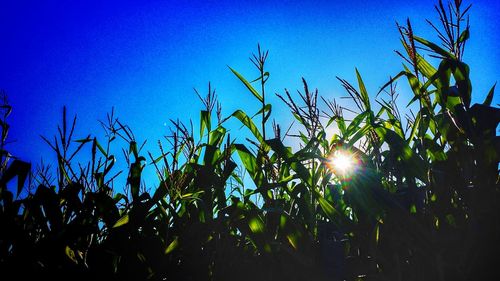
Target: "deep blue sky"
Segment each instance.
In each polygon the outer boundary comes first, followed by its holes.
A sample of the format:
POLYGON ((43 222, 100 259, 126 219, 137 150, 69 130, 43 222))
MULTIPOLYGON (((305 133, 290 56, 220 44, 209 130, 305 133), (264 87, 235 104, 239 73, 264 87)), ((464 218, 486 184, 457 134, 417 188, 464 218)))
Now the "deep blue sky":
MULTIPOLYGON (((354 82, 354 67, 358 67, 372 94, 401 68, 401 61, 392 50, 401 49, 395 21, 403 22, 410 16, 416 34, 436 39, 425 19, 435 20, 437 16, 433 8, 437 1, 401 1, 397 0, 361 1, 283 1, 279 4, 272 1, 138 1, 138 3, 119 1, 4 1, 0 3, 0 89, 5 90, 14 109, 10 119, 11 129, 9 151, 23 159, 36 163, 48 153, 48 147, 40 140, 39 134, 50 136, 56 133, 63 105, 68 106, 68 113, 79 115, 78 136, 82 137, 89 132, 99 135, 101 130, 96 120, 103 120, 113 105, 119 118, 133 128, 139 140, 149 139, 149 149, 154 151, 155 142, 166 133, 165 123, 171 118, 199 120, 198 113, 201 106, 194 93, 193 86, 204 94, 209 80, 216 88, 226 115, 238 108, 254 110, 256 105, 252 97, 228 69, 228 64, 249 78, 258 76, 247 59, 258 43, 270 50, 268 69, 270 74, 268 93, 283 93, 283 89, 301 89, 300 77, 305 77, 312 88, 316 88, 328 99, 345 95, 334 76, 340 76, 354 82)), ((500 7, 495 0, 474 1, 471 13, 471 37, 464 58, 471 67, 474 101, 482 101, 487 91, 499 77, 500 7)), ((285 122, 290 119, 281 103, 276 103, 274 117, 285 122)), ((408 102, 408 93, 402 89, 402 100, 408 102)))

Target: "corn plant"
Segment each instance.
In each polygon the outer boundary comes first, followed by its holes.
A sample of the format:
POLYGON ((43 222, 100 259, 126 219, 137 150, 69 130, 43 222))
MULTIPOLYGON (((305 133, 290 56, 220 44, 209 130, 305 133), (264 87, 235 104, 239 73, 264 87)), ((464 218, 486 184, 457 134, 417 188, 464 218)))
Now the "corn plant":
POLYGON ((270 74, 265 67, 269 52, 258 47, 251 60, 257 70, 257 79, 249 80, 233 68, 229 69, 254 98, 259 107, 252 115, 241 109, 224 116, 214 88, 209 82, 206 96, 196 92, 203 105, 196 131, 192 123, 173 120, 165 138, 158 142, 160 156, 144 151, 146 141, 139 144, 130 128, 115 117, 113 110, 101 124, 105 132, 104 143, 92 134, 75 140, 76 116, 68 123, 64 107, 62 123, 54 138, 43 137, 57 157, 54 175, 50 165, 41 164, 32 176, 30 164, 15 158, 7 152, 8 116, 12 108, 3 99, 0 178, 0 270, 26 279, 30 277, 127 280, 310 280, 476 280, 493 273, 500 238, 498 166, 500 158, 496 128, 500 120, 500 110, 492 106, 495 85, 487 94, 484 103, 471 105, 472 86, 469 67, 463 60, 470 29, 466 12, 459 0, 445 6, 441 1, 436 5, 440 25, 429 22, 438 34, 440 45, 415 35, 409 19, 404 26, 398 24, 403 50, 396 53, 403 59, 403 69, 371 96, 357 68, 355 83, 336 77, 355 106, 348 109, 314 91, 303 78, 303 90, 296 96, 287 90, 276 95, 288 107, 298 126, 291 127, 283 134, 280 126, 273 122, 274 136, 269 134, 272 111, 266 87, 270 74), (416 104, 419 111, 401 110, 397 82, 407 81, 413 93, 408 105, 416 104), (235 137, 228 124, 233 121, 240 123, 251 135, 245 140, 235 137), (154 169, 159 180, 149 191, 143 179, 143 169, 154 169), (114 151, 120 142, 123 147, 123 165, 114 151), (126 175, 126 186, 116 188, 115 179, 126 175), (298 147, 286 146, 286 138, 298 138, 298 147), (86 163, 79 163, 86 157, 91 159, 86 163))

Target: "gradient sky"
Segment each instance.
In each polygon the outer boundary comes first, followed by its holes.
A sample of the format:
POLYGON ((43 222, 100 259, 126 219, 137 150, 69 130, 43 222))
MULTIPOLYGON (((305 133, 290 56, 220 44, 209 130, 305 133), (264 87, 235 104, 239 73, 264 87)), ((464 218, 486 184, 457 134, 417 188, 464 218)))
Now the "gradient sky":
MULTIPOLYGON (((369 92, 373 93, 401 68, 401 61, 392 50, 401 49, 395 22, 403 22, 410 17, 417 35, 432 39, 436 37, 424 19, 438 19, 433 7, 438 1, 401 1, 397 0, 359 1, 196 1, 46 1, 2 0, 0 4, 0 88, 6 92, 13 109, 10 119, 9 151, 24 160, 38 163, 41 157, 47 158, 49 150, 38 135, 53 136, 60 121, 63 104, 67 106, 69 115, 78 114, 77 136, 83 137, 90 132, 99 136, 102 132, 97 121, 104 119, 113 106, 120 120, 130 125, 139 140, 149 139, 148 149, 153 151, 157 140, 167 133, 165 124, 169 119, 198 120, 200 105, 192 87, 205 94, 208 81, 216 88, 226 116, 239 107, 254 113, 257 105, 252 97, 228 69, 228 64, 250 79, 258 76, 248 58, 256 49, 257 43, 269 51, 268 70, 271 74, 268 85, 268 94, 273 92, 274 116, 286 124, 291 117, 274 95, 287 89, 301 89, 301 77, 305 77, 311 88, 319 88, 319 93, 328 98, 337 98, 344 95, 335 75, 355 82, 354 67, 358 68, 366 82, 369 92)), ((473 101, 482 101, 490 87, 499 79, 500 5, 496 0, 472 1, 471 18, 471 35, 464 59, 470 65, 473 87, 473 101)), ((402 89, 402 100, 406 105, 410 94, 402 89)), ((500 102, 498 94, 493 103, 500 102)))

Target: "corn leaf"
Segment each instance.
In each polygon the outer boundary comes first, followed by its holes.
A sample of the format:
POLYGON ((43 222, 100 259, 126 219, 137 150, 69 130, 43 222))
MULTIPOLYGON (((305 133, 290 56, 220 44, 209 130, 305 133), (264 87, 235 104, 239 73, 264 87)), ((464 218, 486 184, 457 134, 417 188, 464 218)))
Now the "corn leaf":
POLYGON ((263 102, 263 98, 244 77, 235 70, 233 68, 229 67, 229 68, 233 73, 247 88, 260 102, 263 102))

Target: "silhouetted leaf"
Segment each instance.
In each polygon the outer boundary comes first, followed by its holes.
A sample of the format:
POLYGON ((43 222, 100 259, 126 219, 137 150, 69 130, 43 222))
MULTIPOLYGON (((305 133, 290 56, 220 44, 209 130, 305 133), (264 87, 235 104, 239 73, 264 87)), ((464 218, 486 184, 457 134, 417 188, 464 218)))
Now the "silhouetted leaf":
POLYGON ((493 99, 494 95, 495 88, 496 84, 496 81, 495 83, 492 87, 488 93, 486 98, 485 99, 483 103, 485 105, 491 106, 491 103, 493 99))
POLYGON ((6 170, 1 177, 0 181, 2 184, 6 184, 16 176, 18 177, 17 192, 17 197, 20 194, 24 186, 24 184, 31 171, 31 164, 20 160, 15 159, 6 170))

